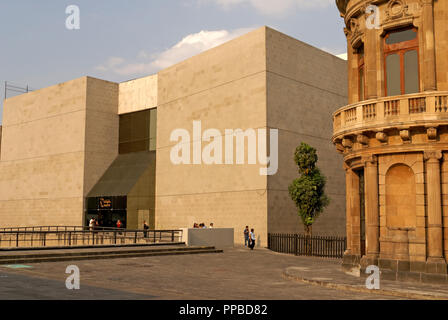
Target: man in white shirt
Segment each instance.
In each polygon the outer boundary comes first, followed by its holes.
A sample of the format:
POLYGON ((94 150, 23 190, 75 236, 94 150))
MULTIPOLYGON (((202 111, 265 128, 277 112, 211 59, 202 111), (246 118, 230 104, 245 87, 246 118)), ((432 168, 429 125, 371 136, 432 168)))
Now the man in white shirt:
POLYGON ((92 231, 94 229, 95 225, 95 218, 92 217, 89 222, 89 230, 92 231))
POLYGON ((255 246, 255 242, 256 238, 254 231, 254 230, 252 227, 250 234, 250 244, 249 246, 251 250, 253 250, 255 246))

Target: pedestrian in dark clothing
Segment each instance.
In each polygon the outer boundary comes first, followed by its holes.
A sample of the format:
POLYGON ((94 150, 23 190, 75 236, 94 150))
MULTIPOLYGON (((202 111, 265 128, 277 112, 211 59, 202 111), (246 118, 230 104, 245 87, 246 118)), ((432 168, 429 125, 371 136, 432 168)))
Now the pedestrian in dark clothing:
POLYGON ((147 231, 149 228, 149 226, 145 220, 143 223, 144 235, 144 236, 146 239, 148 235, 148 231, 147 231))
POLYGON ((249 244, 250 243, 249 238, 249 228, 247 225, 244 231, 245 246, 246 248, 249 244))

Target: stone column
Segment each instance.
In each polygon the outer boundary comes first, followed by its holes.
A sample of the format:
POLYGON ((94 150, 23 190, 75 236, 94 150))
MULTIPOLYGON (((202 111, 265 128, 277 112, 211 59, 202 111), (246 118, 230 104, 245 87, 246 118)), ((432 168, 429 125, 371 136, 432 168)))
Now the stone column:
POLYGON ((365 159, 365 194, 366 230, 366 253, 369 258, 378 258, 380 246, 379 241, 379 214, 378 169, 378 162, 376 156, 372 156, 372 157, 365 159))
POLYGON ((427 207, 428 215, 427 224, 428 235, 427 239, 428 257, 428 262, 437 262, 444 261, 443 258, 442 215, 441 190, 440 161, 442 155, 441 151, 433 151, 429 152, 425 152, 427 183, 427 207))
POLYGON ((423 40, 424 47, 423 50, 424 70, 423 75, 423 81, 424 91, 428 91, 437 90, 436 75, 435 45, 434 27, 434 23, 433 0, 421 0, 422 6, 422 18, 423 40))

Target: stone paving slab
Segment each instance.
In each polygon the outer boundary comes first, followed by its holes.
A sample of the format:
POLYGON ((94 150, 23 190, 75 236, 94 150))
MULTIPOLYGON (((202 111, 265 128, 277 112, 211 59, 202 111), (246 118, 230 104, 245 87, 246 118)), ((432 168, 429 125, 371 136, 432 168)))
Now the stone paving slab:
POLYGON ((286 279, 295 280, 312 285, 349 291, 401 297, 411 299, 448 300, 448 287, 445 285, 438 285, 409 282, 401 282, 385 280, 380 280, 380 290, 371 290, 366 287, 366 278, 354 276, 344 273, 341 269, 341 262, 337 260, 320 260, 316 264, 316 259, 311 257, 298 257, 302 265, 289 267, 284 270, 283 275, 286 279))
MULTIPOLYGON (((13 269, 0 266, 0 278, 5 277, 6 288, 0 285, 0 299, 10 296, 16 299, 26 298, 39 299, 66 299, 72 296, 96 299, 123 298, 175 300, 401 300, 405 297, 355 292, 312 285, 286 279, 282 275, 285 269, 292 267, 306 267, 329 262, 323 259, 309 259, 287 255, 278 254, 265 249, 252 250, 242 248, 226 249, 220 254, 206 254, 175 256, 160 256, 105 260, 40 263, 29 264, 30 268, 13 269), (68 275, 64 272, 69 264, 79 266, 81 281, 81 291, 74 293, 65 289, 65 281, 68 275), (92 298, 92 292, 96 293, 92 298)), ((341 264, 336 259, 335 264, 341 264)))

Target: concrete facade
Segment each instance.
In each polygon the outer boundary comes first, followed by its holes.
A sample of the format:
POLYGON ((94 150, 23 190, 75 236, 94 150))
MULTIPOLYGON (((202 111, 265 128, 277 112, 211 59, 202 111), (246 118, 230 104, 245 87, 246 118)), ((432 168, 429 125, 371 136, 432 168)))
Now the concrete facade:
MULTIPOLYGON (((87 77, 5 100, 0 166, 0 218, 4 226, 53 225, 83 225, 86 197, 119 155, 118 148, 120 117, 134 112, 157 108, 155 160, 137 180, 128 195, 127 228, 140 228, 144 219, 155 229, 174 229, 190 227, 196 222, 213 223, 217 228, 235 228, 235 243, 243 243, 243 229, 247 225, 256 230, 258 246, 267 246, 267 232, 302 232, 303 227, 288 193, 288 186, 298 174, 293 159, 295 147, 303 140, 318 149, 319 165, 328 179, 326 191, 333 201, 316 223, 314 232, 319 234, 342 235, 345 231, 344 215, 345 199, 343 194, 344 176, 339 169, 339 160, 331 150, 331 121, 325 116, 347 102, 346 62, 336 57, 268 28, 264 27, 161 71, 155 75, 118 84, 87 77), (173 130, 181 128, 193 134, 193 121, 201 120, 201 130, 218 129, 224 142, 226 129, 279 129, 279 171, 273 176, 260 175, 260 169, 267 165, 248 164, 247 155, 244 164, 232 164, 173 164, 169 156, 177 142, 170 139, 173 130)), ((203 149, 209 144, 202 140, 203 149)), ((249 148, 246 140, 245 153, 249 148)))
MULTIPOLYGON (((378 27, 369 29, 366 25, 367 19, 363 10, 369 1, 336 1, 345 20, 349 59, 349 100, 351 104, 336 111, 333 116, 334 126, 333 142, 344 157, 347 185, 347 236, 348 246, 344 260, 345 267, 363 270, 367 265, 376 264, 386 272, 391 272, 396 279, 447 281, 448 234, 447 189, 445 185, 448 178, 446 174, 448 145, 448 104, 446 55, 448 36, 446 30, 448 3, 444 1, 400 1, 375 1, 380 18, 378 27), (393 44, 394 48, 393 54, 415 50, 418 54, 416 62, 418 69, 418 89, 398 95, 388 95, 388 70, 386 50, 388 35, 413 29, 413 39, 405 38, 393 44), (360 96, 360 67, 365 71, 365 97, 360 96), (415 42, 414 48, 406 47, 410 40, 415 42)), ((397 72, 405 75, 401 81, 410 81, 405 74, 411 70, 404 62, 397 72)))

